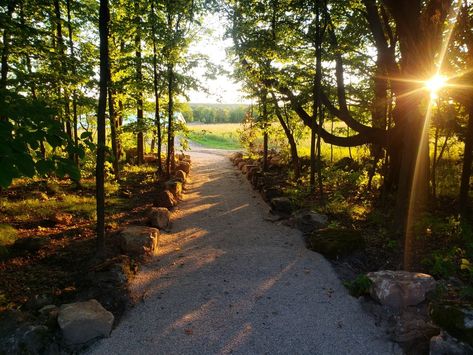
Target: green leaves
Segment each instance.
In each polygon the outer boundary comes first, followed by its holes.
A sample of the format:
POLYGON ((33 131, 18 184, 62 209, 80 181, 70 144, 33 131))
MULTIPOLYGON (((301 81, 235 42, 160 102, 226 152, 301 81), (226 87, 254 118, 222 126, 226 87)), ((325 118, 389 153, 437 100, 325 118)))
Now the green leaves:
MULTIPOLYGON (((0 96, 0 113, 3 117, 7 117, 7 121, 0 121, 0 187, 7 188, 15 177, 32 177, 36 175, 44 176, 55 171, 61 178, 67 175, 76 180, 80 179, 80 172, 69 157, 76 153, 79 157, 84 157, 84 150, 82 146, 75 146, 63 130, 61 123, 54 119, 53 111, 45 104, 37 100, 31 100, 10 91, 1 91, 0 96), (45 146, 52 151, 48 159, 44 158, 41 151, 45 146)), ((91 137, 87 134, 83 134, 85 140, 91 137)))

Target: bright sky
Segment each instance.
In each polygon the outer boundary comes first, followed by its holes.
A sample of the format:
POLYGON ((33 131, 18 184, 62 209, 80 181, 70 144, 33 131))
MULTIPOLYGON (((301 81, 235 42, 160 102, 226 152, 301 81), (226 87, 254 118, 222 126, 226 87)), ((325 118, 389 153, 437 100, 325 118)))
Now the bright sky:
MULTIPOLYGON (((222 20, 222 15, 214 14, 206 17, 203 26, 211 30, 212 33, 204 33, 201 40, 193 44, 190 49, 191 53, 203 53, 209 56, 210 61, 215 64, 221 66, 231 73, 232 67, 230 62, 226 57, 226 53, 225 49, 232 45, 231 39, 223 39, 225 29, 225 25, 222 20)), ((233 79, 225 75, 219 76, 217 80, 211 80, 204 77, 205 68, 198 68, 195 72, 197 78, 199 78, 203 86, 208 89, 209 94, 202 92, 191 91, 189 95, 191 103, 236 103, 249 102, 244 97, 241 91, 241 87, 239 83, 235 83, 233 79)))

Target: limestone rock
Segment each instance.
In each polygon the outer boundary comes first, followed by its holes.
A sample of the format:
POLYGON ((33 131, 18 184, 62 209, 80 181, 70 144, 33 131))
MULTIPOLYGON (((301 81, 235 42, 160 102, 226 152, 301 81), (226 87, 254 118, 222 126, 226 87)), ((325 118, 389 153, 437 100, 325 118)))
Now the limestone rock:
POLYGON ((397 320, 392 332, 392 339, 401 345, 404 350, 409 354, 424 354, 428 352, 430 338, 440 333, 440 329, 433 324, 431 322, 428 317, 412 312, 404 312, 397 320))
POLYGON ((446 332, 442 332, 440 335, 435 336, 431 338, 430 343, 430 355, 473 355, 473 347, 470 346, 452 337, 446 332))
POLYGON ((248 175, 248 173, 252 170, 250 169, 255 169, 256 167, 256 170, 259 166, 258 165, 249 163, 250 164, 247 164, 243 167, 242 172, 243 174, 248 175))
POLYGON ((170 191, 166 190, 159 190, 157 194, 156 198, 153 204, 156 207, 162 207, 170 209, 171 208, 177 205, 177 202, 173 195, 170 191))
POLYGON ((473 346, 473 309, 468 308, 465 306, 453 304, 442 304, 433 304, 431 307, 431 316, 434 322, 447 331, 448 333, 462 341, 466 342, 473 346))
POLYGON ((240 160, 243 156, 244 155, 240 152, 237 152, 233 153, 230 157, 230 159, 233 163, 235 160, 235 159, 239 158, 240 160))
POLYGON ((190 163, 185 161, 182 161, 177 165, 175 170, 181 170, 183 171, 187 174, 189 174, 190 170, 190 163))
POLYGON ((364 248, 365 244, 361 234, 359 231, 353 230, 335 229, 327 228, 318 230, 307 236, 306 241, 308 248, 330 258, 334 259, 341 256, 349 255, 358 250, 364 248))
POLYGON ((238 166, 238 165, 242 160, 243 162, 243 158, 242 157, 238 157, 233 160, 233 165, 238 166))
POLYGON ((252 165, 248 168, 247 166, 247 169, 246 176, 249 181, 252 181, 253 177, 259 170, 259 166, 257 165, 252 165))
POLYGON ((65 341, 69 344, 82 344, 99 337, 108 337, 111 331, 114 320, 113 314, 105 309, 97 300, 91 299, 90 301, 65 304, 60 307, 58 318, 58 323, 65 341))
POLYGON ((416 305, 424 301, 427 293, 435 289, 436 283, 432 276, 426 274, 403 271, 397 271, 383 270, 381 271, 368 273, 367 277, 373 282, 370 291, 371 296, 382 304, 397 309, 401 309, 410 306, 416 305))
POLYGON ((170 180, 165 183, 165 188, 170 191, 175 199, 179 199, 181 197, 182 193, 182 182, 177 180, 173 180, 170 180))
POLYGON ((180 183, 185 183, 187 178, 187 174, 183 171, 178 169, 174 175, 174 176, 176 180, 182 182, 180 183))
POLYGON ((292 211, 292 204, 290 199, 286 197, 275 197, 270 200, 271 202, 271 206, 274 212, 285 214, 290 214, 292 211))
POLYGON ((150 209, 149 216, 149 221, 151 226, 155 228, 162 229, 164 229, 168 227, 170 222, 170 217, 171 215, 168 209, 163 207, 155 207, 150 209))
POLYGON ((293 216, 294 222, 295 227, 300 230, 304 233, 310 233, 316 230, 327 227, 328 222, 328 218, 326 215, 317 213, 312 211, 305 210, 296 212, 293 216))
POLYGON ((119 236, 119 242, 121 250, 126 254, 139 256, 144 254, 151 255, 155 255, 158 249, 159 233, 159 229, 143 226, 130 226, 123 229, 119 236))

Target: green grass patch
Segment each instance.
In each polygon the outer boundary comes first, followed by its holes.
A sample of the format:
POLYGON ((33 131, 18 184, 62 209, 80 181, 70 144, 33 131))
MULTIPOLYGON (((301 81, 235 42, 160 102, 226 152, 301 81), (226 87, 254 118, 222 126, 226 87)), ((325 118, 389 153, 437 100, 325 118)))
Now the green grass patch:
POLYGON ((218 134, 214 133, 210 133, 204 130, 200 131, 191 131, 189 134, 189 139, 205 147, 219 149, 232 150, 236 150, 241 149, 241 145, 237 134, 230 132, 226 132, 218 134))
POLYGON ((5 255, 9 252, 8 251, 7 247, 13 244, 17 238, 17 233, 16 229, 9 225, 5 224, 0 224, 0 257, 5 255))
POLYGON ((13 220, 16 222, 25 222, 33 220, 43 220, 52 219, 57 212, 65 212, 70 213, 75 216, 91 220, 95 218, 95 198, 91 196, 65 195, 66 194, 45 201, 34 199, 27 199, 16 201, 0 200, 0 210, 9 220, 13 220))

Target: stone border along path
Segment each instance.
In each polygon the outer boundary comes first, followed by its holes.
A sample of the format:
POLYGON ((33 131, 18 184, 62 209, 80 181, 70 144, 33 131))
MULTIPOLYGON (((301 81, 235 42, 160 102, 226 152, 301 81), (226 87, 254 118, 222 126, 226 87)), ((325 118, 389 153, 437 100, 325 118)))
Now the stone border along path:
POLYGON ((99 342, 87 352, 93 354, 364 354, 399 354, 399 347, 388 341, 384 330, 375 326, 373 318, 362 310, 358 300, 348 295, 328 261, 318 254, 306 249, 300 231, 263 220, 269 208, 222 152, 199 148, 191 153, 193 167, 184 200, 173 214, 172 234, 161 234, 158 256, 141 270, 130 286, 132 294, 139 300, 137 305, 126 313, 110 337, 99 342))

